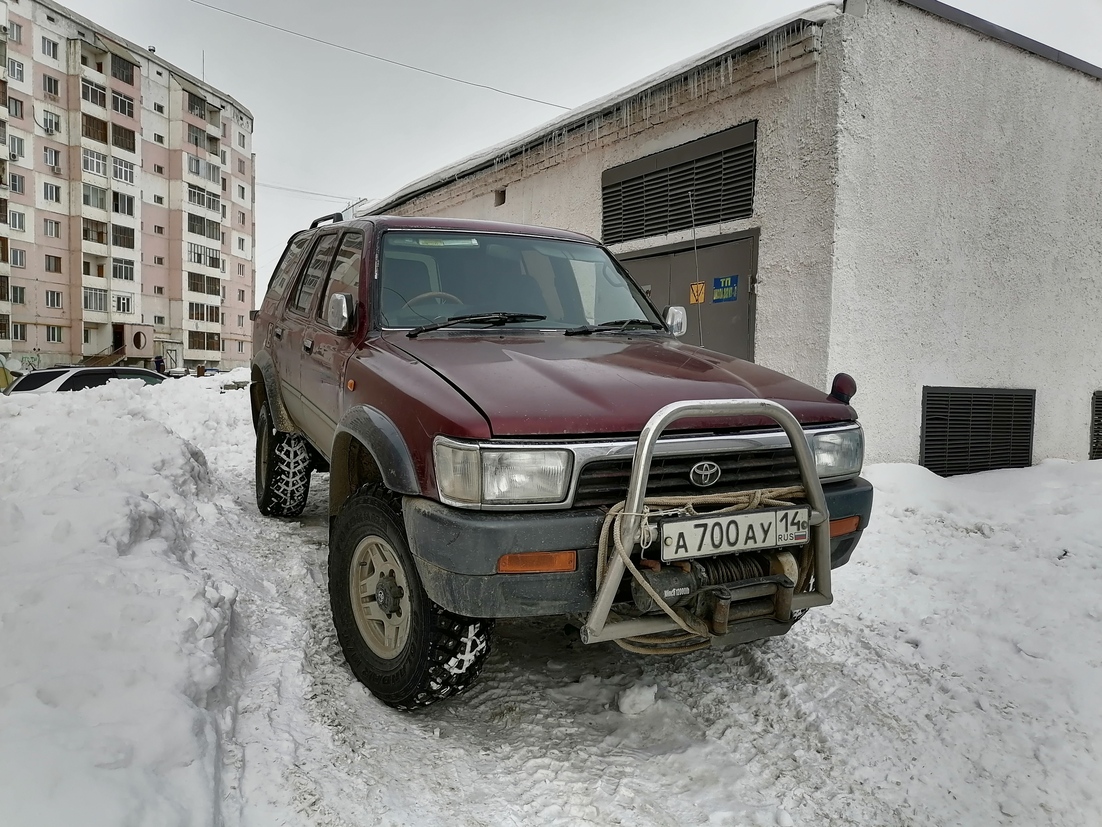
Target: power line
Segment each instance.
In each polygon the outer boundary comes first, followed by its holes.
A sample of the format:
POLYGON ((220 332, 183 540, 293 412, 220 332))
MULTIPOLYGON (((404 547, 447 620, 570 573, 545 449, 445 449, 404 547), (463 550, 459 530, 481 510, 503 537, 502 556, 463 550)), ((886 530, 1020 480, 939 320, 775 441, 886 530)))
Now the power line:
POLYGON ((323 198, 335 201, 340 201, 349 202, 359 200, 357 197, 349 197, 317 192, 286 186, 273 184, 257 181, 255 186, 271 189, 323 198))
POLYGON ((355 54, 439 78, 470 86, 487 90, 512 97, 568 111, 570 107, 508 91, 497 87, 466 80, 445 74, 436 72, 369 53, 289 29, 261 20, 214 6, 200 0, 190 0, 192 3, 244 20, 297 37, 355 54))

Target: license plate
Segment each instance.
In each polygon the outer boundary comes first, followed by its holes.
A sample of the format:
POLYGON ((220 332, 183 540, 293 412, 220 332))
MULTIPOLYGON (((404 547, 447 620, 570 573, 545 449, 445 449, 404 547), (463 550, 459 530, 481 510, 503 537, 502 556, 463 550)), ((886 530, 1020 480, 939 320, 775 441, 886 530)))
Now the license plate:
POLYGON ((704 516, 661 521, 661 559, 666 562, 752 550, 804 544, 809 540, 809 508, 799 507, 730 514, 713 518, 704 516))

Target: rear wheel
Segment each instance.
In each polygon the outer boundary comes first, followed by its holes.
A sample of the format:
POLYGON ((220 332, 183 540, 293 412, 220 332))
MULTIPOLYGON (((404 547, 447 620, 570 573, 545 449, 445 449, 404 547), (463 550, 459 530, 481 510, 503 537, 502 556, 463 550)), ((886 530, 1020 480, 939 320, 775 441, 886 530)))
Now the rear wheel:
POLYGON ((261 408, 257 423, 256 446, 256 499, 259 511, 266 516, 294 517, 300 515, 305 506, 309 491, 312 456, 302 435, 275 431, 269 406, 266 401, 261 408))
POLYGON ((466 618, 447 611, 430 600, 423 589, 407 543, 398 505, 385 490, 364 488, 346 502, 335 519, 331 533, 329 563, 329 590, 336 634, 352 672, 381 702, 399 709, 414 709, 463 692, 474 683, 489 653, 493 620, 466 618))

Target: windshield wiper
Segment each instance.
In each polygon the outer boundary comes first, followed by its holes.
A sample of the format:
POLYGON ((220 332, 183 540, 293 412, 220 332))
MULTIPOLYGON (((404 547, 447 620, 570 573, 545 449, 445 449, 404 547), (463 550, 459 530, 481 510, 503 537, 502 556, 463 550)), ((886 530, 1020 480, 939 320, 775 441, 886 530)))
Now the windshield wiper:
POLYGON ((663 324, 645 319, 624 319, 600 323, 595 325, 586 325, 566 330, 563 335, 582 335, 603 332, 621 332, 630 327, 643 327, 656 330, 666 329, 663 324))
POLYGON ((515 322, 540 321, 546 319, 545 315, 526 313, 500 312, 488 312, 453 316, 444 321, 423 325, 412 329, 406 334, 408 338, 413 338, 423 333, 467 322, 495 325, 502 325, 515 322))

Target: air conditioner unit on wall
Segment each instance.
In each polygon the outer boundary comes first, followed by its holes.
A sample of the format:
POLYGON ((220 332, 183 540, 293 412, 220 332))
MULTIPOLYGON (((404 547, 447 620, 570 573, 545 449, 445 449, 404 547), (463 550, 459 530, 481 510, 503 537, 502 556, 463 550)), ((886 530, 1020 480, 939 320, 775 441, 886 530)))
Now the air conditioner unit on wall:
POLYGON ((55 135, 55 130, 51 128, 47 127, 43 129, 45 130, 44 131, 47 136, 51 136, 55 135))
POLYGON ((13 152, 9 152, 9 160, 13 161, 17 161, 20 157, 18 153, 13 152))
POLYGON ((51 168, 52 173, 56 175, 60 175, 62 173, 62 169, 60 166, 56 166, 51 168))

